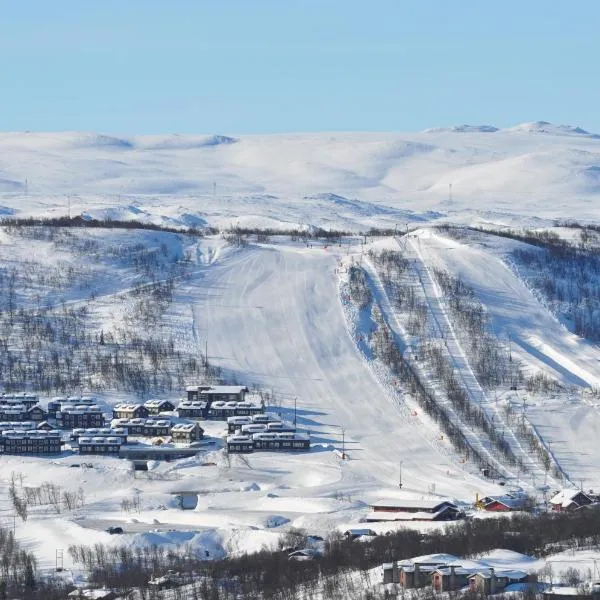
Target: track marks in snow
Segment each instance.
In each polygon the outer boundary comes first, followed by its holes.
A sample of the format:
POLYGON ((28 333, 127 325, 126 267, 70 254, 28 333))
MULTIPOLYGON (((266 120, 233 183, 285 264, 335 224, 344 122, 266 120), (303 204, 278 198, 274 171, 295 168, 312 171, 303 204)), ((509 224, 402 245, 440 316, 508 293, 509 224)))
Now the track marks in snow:
MULTIPOLYGON (((403 418, 403 412, 372 374, 348 333, 345 319, 338 297, 335 254, 321 250, 280 246, 266 247, 251 246, 220 262, 217 268, 209 269, 202 285, 220 292, 207 295, 198 290, 196 303, 200 314, 205 314, 209 322, 209 356, 212 362, 228 371, 240 381, 248 381, 272 389, 286 400, 286 409, 290 410, 293 397, 298 397, 298 408, 302 410, 304 429, 310 429, 315 439, 340 446, 342 427, 352 460, 343 465, 344 481, 358 489, 373 489, 380 485, 397 485, 399 459, 405 461, 407 487, 423 492, 435 481, 440 493, 457 495, 455 465, 431 445, 414 422, 403 418), (455 473, 444 480, 444 472, 455 473)), ((477 480, 462 474, 466 494, 481 489, 477 480)))

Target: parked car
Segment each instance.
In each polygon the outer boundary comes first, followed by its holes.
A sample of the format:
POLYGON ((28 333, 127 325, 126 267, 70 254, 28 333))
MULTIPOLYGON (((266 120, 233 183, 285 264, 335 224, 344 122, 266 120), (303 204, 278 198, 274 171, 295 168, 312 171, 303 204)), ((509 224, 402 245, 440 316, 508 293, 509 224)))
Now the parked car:
POLYGON ((105 531, 111 535, 116 534, 123 534, 124 532, 123 528, 118 526, 110 526, 112 527, 108 527, 105 531))

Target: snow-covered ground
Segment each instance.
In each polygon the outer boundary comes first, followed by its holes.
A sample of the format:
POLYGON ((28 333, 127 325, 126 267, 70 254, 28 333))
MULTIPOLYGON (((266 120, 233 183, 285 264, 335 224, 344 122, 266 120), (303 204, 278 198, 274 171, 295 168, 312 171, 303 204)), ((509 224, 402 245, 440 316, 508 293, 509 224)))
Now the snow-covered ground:
POLYGON ((598 219, 600 138, 581 129, 538 122, 501 130, 462 126, 452 130, 434 129, 419 133, 336 133, 229 137, 225 136, 112 136, 89 133, 0 133, 0 210, 5 214, 33 211, 45 215, 66 214, 70 203, 72 214, 84 213, 113 218, 134 218, 194 226, 207 223, 224 227, 235 225, 286 227, 307 225, 368 229, 372 224, 403 227, 405 223, 439 218, 511 224, 522 222, 523 216, 543 226, 555 218, 598 219))
MULTIPOLYGON (((194 239, 163 232, 86 230, 64 241, 25 238, 13 231, 0 230, 2 264, 32 275, 27 287, 17 291, 18 301, 31 310, 52 306, 86 307, 92 332, 137 330, 171 337, 182 354, 199 357, 207 346, 209 359, 230 380, 273 390, 281 416, 292 421, 296 404, 298 429, 311 433, 312 451, 296 455, 265 452, 227 460, 221 447, 225 429, 222 423, 209 423, 207 433, 216 445, 196 458, 154 465, 148 475, 134 474, 124 460, 91 458, 94 468, 69 467, 78 457, 51 459, 2 457, 0 476, 7 483, 13 471, 22 474, 25 487, 52 481, 68 490, 84 489, 85 507, 56 515, 47 507, 32 508, 27 523, 15 520, 17 537, 49 567, 55 564, 57 548, 65 549, 77 543, 175 544, 215 556, 274 546, 291 526, 317 534, 358 525, 369 511, 368 503, 384 496, 422 497, 432 494, 465 502, 503 490, 457 453, 432 420, 423 415, 403 389, 361 345, 362 322, 342 291, 349 263, 360 260, 370 273, 380 309, 400 339, 403 325, 366 255, 366 250, 398 247, 398 240, 352 238, 339 245, 312 240, 308 245, 282 236, 236 248, 217 235, 194 239), (133 317, 137 304, 132 288, 173 277, 173 299, 156 325, 133 317), (150 267, 132 263, 136 244, 158 250, 150 267), (180 511, 173 497, 181 490, 199 495, 195 509, 180 511), (122 499, 139 496, 142 510, 130 515, 121 510, 122 499), (54 292, 36 273, 47 270, 62 283, 54 292), (111 536, 103 530, 111 524, 123 525, 125 536, 111 536), (340 459, 342 444, 349 458, 340 459)), ((449 222, 546 227, 555 219, 597 220, 599 138, 576 129, 537 123, 494 132, 465 127, 412 134, 357 134, 226 137, 154 136, 114 137, 91 134, 0 134, 0 214, 10 216, 82 214, 101 218, 132 219, 178 226, 318 227, 366 230, 373 226, 413 230, 406 242, 424 294, 447 342, 448 354, 471 398, 493 415, 499 402, 525 406, 525 414, 572 481, 588 488, 600 485, 600 452, 595 442, 600 420, 592 389, 600 384, 600 349, 572 334, 548 311, 508 262, 508 254, 520 242, 477 234, 459 241, 431 228, 432 223, 449 222), (429 273, 435 266, 459 276, 473 289, 490 318, 492 330, 522 364, 527 375, 543 370, 564 386, 564 393, 544 395, 502 390, 491 393, 479 386, 429 273)), ((533 477, 506 470, 508 481, 533 491, 543 475, 533 466, 533 477)), ((104 407, 134 396, 109 388, 99 393, 104 407)), ((7 497, 0 495, 0 511, 5 525, 14 525, 7 497)), ((176 400, 183 386, 177 383, 164 395, 176 400)), ((382 531, 396 524, 369 524, 382 531)))

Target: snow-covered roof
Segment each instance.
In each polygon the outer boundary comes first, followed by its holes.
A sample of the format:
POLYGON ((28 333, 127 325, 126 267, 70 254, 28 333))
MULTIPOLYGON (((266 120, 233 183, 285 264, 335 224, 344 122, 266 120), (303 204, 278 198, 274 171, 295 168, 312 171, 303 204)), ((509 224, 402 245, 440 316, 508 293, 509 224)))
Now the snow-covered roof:
POLYGON ((450 554, 440 553, 442 554, 433 554, 417 556, 407 560, 399 562, 399 565, 404 566, 412 565, 417 564, 449 564, 460 560, 458 557, 450 554))
POLYGON ((242 425, 241 429, 243 433, 255 433, 267 431, 267 426, 268 425, 264 424, 248 423, 250 424, 246 424, 242 425))
POLYGON ((485 579, 491 579, 493 574, 498 578, 505 578, 517 581, 524 579, 528 577, 528 573, 524 571, 518 570, 494 569, 490 567, 489 569, 484 569, 479 571, 470 577, 476 577, 478 576, 485 579))
POLYGON ((177 409, 204 409, 207 405, 207 401, 193 401, 183 400, 178 404, 177 409))
POLYGON ((306 441, 310 440, 310 436, 307 434, 296 432, 275 432, 277 439, 282 440, 299 440, 306 441))
POLYGON ((93 444, 96 445, 118 445, 122 443, 122 439, 117 437, 109 436, 83 436, 78 438, 78 443, 80 446, 93 444))
POLYGON ((438 511, 432 512, 426 510, 422 511, 382 511, 370 514, 366 516, 368 521, 433 521, 441 514, 446 511, 448 507, 444 506, 439 509, 438 511))
POLYGON ((227 443, 252 443, 253 440, 250 436, 246 435, 235 434, 227 437, 227 443))
POLYGON ((170 419, 132 418, 131 419, 125 418, 119 418, 117 419, 113 419, 111 423, 112 425, 124 428, 137 426, 152 427, 170 427, 171 423, 170 419))
POLYGON ((98 413, 102 412, 100 407, 96 405, 86 405, 64 406, 61 405, 61 413, 68 414, 98 413))
POLYGON ((200 428, 198 424, 196 423, 179 423, 172 426, 171 431, 174 432, 191 432, 198 428, 200 428))
POLYGON ((148 408, 158 408, 163 405, 163 404, 168 403, 172 405, 173 403, 168 400, 160 399, 154 399, 144 402, 144 406, 148 408))
POLYGON ((554 505, 559 505, 565 508, 571 505, 574 499, 577 495, 582 494, 587 498, 589 497, 581 490, 579 489, 562 489, 554 496, 550 499, 550 503, 554 505))
POLYGON ((515 510, 523 508, 525 503, 525 497, 515 497, 507 495, 501 495, 499 496, 489 496, 481 500, 485 506, 494 503, 499 503, 511 509, 515 510))
POLYGON ((231 416, 227 418, 227 423, 230 424, 236 424, 234 425, 241 424, 247 424, 252 423, 252 418, 249 416, 231 416))
POLYGON ((105 600, 111 598, 111 599, 116 597, 116 593, 112 592, 111 590, 101 589, 76 589, 68 594, 68 597, 73 598, 82 598, 85 600, 105 600))
MULTIPOLYGON (((279 417, 269 413, 260 414, 252 415, 252 421, 255 423, 267 423, 280 421, 279 417)), ((244 403, 247 404, 249 403, 244 403)))
POLYGON ((243 391, 247 393, 248 389, 246 386, 212 386, 209 388, 200 392, 201 396, 203 394, 239 394, 243 391))
POLYGON ((60 432, 49 431, 39 430, 2 430, 1 437, 5 438, 16 439, 54 439, 60 436, 60 432))
POLYGON ((31 421, 8 421, 1 424, 3 428, 9 429, 13 429, 28 430, 37 428, 35 422, 31 421))
POLYGON ((436 498, 423 498, 419 499, 413 498, 406 499, 402 498, 383 498, 371 504, 372 507, 384 507, 397 508, 400 513, 402 509, 415 509, 432 510, 442 504, 448 504, 455 506, 454 502, 450 499, 436 498))

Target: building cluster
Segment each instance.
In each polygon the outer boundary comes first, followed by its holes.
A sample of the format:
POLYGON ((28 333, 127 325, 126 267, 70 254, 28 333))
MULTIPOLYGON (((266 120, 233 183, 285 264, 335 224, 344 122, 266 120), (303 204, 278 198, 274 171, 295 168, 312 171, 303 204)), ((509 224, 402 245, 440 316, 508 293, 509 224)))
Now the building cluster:
POLYGON ((23 454, 27 455, 50 454, 57 454, 61 452, 62 443, 61 432, 57 430, 51 431, 35 430, 3 429, 0 433, 0 454, 23 454))
POLYGON ((537 579, 536 575, 525 570, 508 568, 504 559, 496 560, 493 556, 475 561, 462 559, 451 555, 440 554, 417 557, 406 561, 396 561, 382 565, 383 584, 395 584, 406 589, 413 589, 430 587, 437 593, 458 591, 467 588, 473 592, 485 595, 491 595, 503 592, 523 591, 523 586, 531 585, 535 591, 537 579))
POLYGON ((37 396, 28 394, 4 394, 0 396, 0 422, 4 423, 9 422, 20 422, 29 421, 40 422, 46 420, 48 415, 46 411, 39 405, 39 401, 37 396))
POLYGON ((143 404, 118 405, 114 407, 112 421, 108 427, 106 416, 93 397, 85 396, 56 397, 48 402, 47 410, 39 406, 38 396, 27 394, 5 394, 0 396, 0 453, 42 455, 60 453, 66 440, 72 442, 73 448, 81 454, 106 454, 119 455, 121 449, 127 445, 131 436, 155 438, 169 438, 177 444, 190 444, 203 439, 204 431, 198 423, 174 423, 168 418, 158 417, 164 412, 173 412, 176 406, 168 400, 151 400, 143 404))
POLYGON ((251 416, 230 416, 227 420, 228 433, 227 442, 227 450, 231 453, 248 453, 261 450, 273 450, 294 451, 310 449, 310 436, 296 431, 295 425, 283 422, 275 416, 267 413, 261 413, 251 416))
POLYGON ((247 386, 206 386, 191 386, 187 388, 187 398, 179 403, 176 409, 178 416, 182 418, 221 420, 226 420, 230 417, 239 416, 250 416, 262 413, 263 409, 262 405, 246 401, 245 397, 248 392, 247 386))
POLYGON ((196 443, 203 439, 204 431, 197 420, 218 420, 227 422, 227 451, 234 453, 246 453, 261 450, 306 450, 310 448, 310 436, 296 431, 296 427, 270 414, 265 414, 262 402, 251 402, 246 399, 248 387, 235 385, 225 386, 198 385, 187 388, 187 397, 177 405, 168 400, 153 399, 142 403, 124 403, 115 405, 109 419, 92 396, 56 397, 49 401, 46 409, 40 406, 37 396, 26 394, 5 394, 0 396, 0 452, 19 454, 46 454, 59 453, 64 442, 68 440, 82 454, 113 454, 124 456, 130 451, 135 455, 158 454, 153 449, 132 447, 131 436, 152 438, 152 444, 163 446, 166 457, 170 448, 164 447, 167 439, 180 446, 171 450, 186 450, 181 445, 188 445, 191 452, 196 443))

